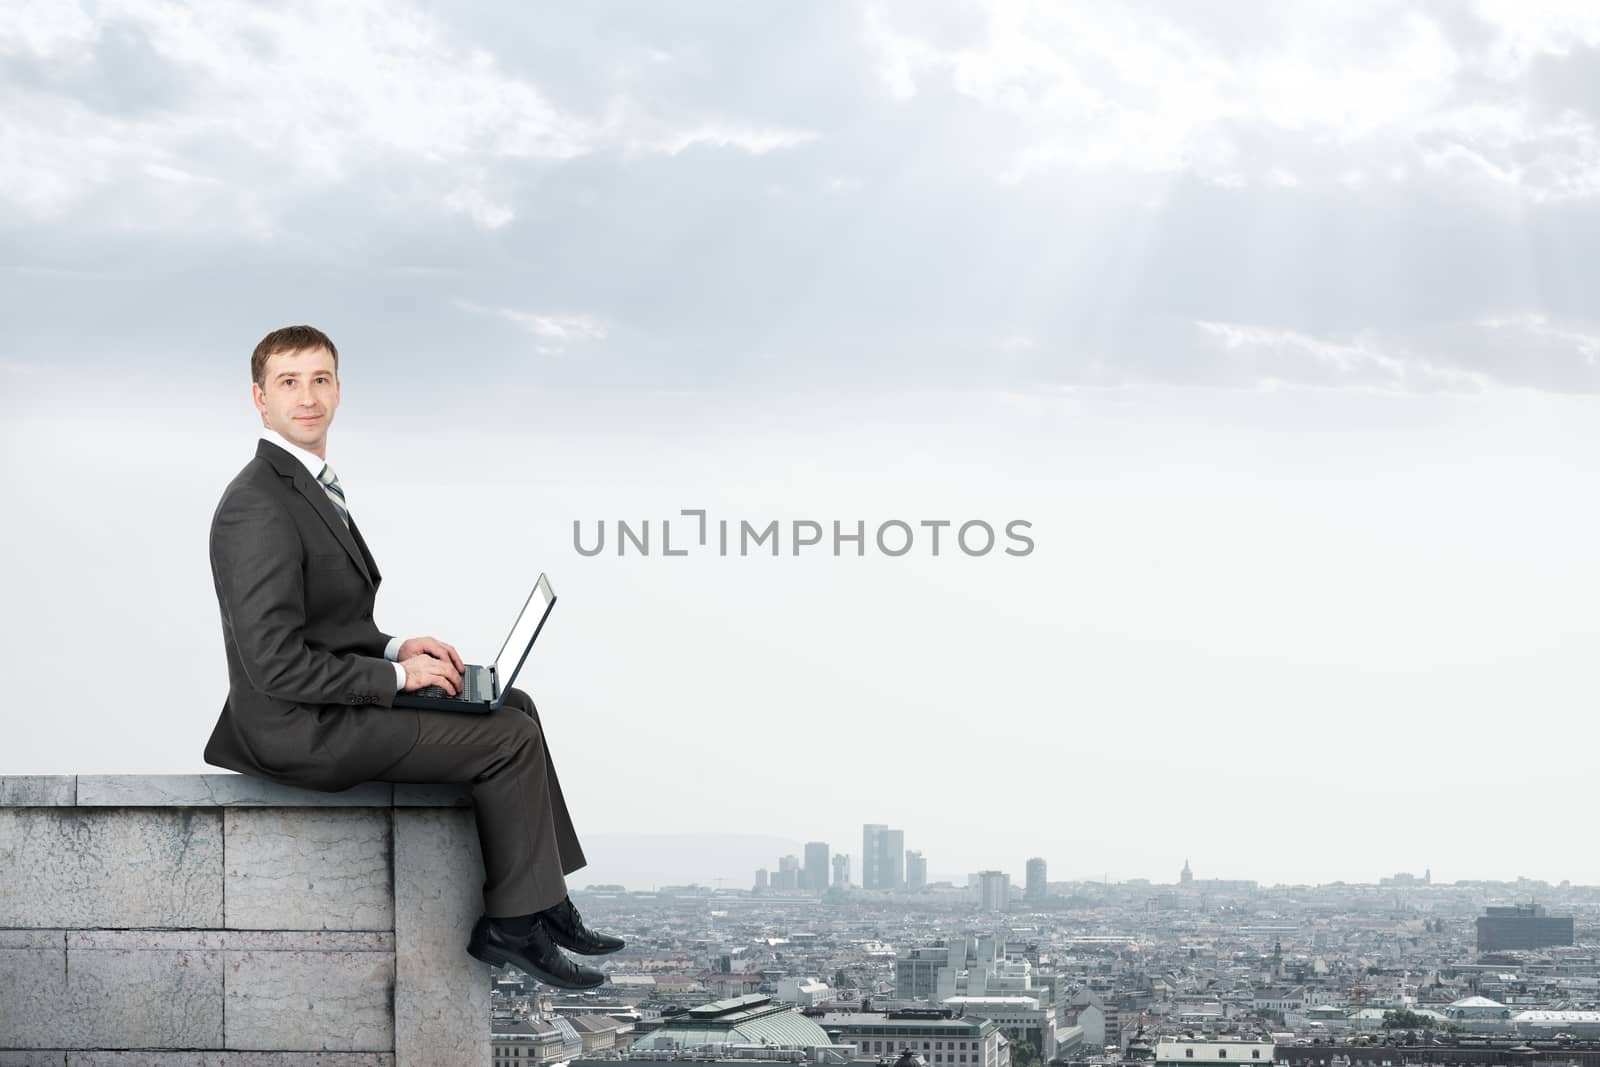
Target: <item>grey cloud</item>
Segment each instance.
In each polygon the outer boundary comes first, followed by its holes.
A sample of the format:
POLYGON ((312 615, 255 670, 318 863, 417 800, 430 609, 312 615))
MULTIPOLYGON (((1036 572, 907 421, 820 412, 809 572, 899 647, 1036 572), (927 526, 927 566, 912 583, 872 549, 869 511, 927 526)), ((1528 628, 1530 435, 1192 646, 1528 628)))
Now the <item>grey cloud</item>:
POLYGON ((874 92, 877 82, 869 57, 861 47, 861 7, 854 3, 832 2, 798 5, 758 6, 729 2, 668 6, 639 1, 572 5, 553 3, 527 5, 528 18, 508 21, 500 4, 477 2, 451 7, 452 34, 489 51, 503 69, 539 83, 565 108, 599 118, 619 102, 631 100, 683 118, 707 114, 724 114, 781 125, 833 129, 855 116, 863 99, 874 92))
MULTIPOLYGON (((835 3, 756 11, 746 5, 545 5, 514 20, 492 4, 438 11, 431 55, 472 65, 478 82, 549 106, 550 130, 573 132, 579 152, 533 150, 492 124, 433 153, 400 130, 318 159, 350 114, 312 113, 324 126, 285 146, 251 142, 229 125, 197 123, 153 153, 130 141, 86 158, 95 179, 49 210, 14 204, 0 223, 12 285, 0 287, 0 348, 16 359, 100 364, 136 356, 170 368, 212 359, 224 374, 265 330, 292 321, 317 321, 351 350, 378 353, 395 372, 436 373, 441 354, 465 380, 708 388, 731 384, 997 385, 1159 383, 1252 387, 1265 376, 1309 384, 1433 388, 1476 382, 1589 391, 1593 376, 1568 348, 1600 318, 1586 266, 1600 238, 1597 198, 1539 199, 1418 155, 1475 146, 1543 181, 1537 168, 1581 164, 1582 145, 1510 140, 1488 145, 1438 127, 1409 140, 1402 129, 1346 143, 1261 122, 1225 121, 1218 166, 1169 174, 1094 168, 998 177, 1031 131, 1026 117, 977 100, 940 67, 922 71, 909 98, 891 92, 863 9, 835 3), (1313 354, 1367 337, 1386 358, 1358 372, 1313 354), (1233 324, 1285 342, 1221 348, 1196 322, 1233 324), (1484 331, 1471 323, 1535 321, 1555 332, 1484 331), (604 326, 562 337, 560 323, 604 326)), ((54 106, 114 110, 107 95, 126 84, 126 109, 178 124, 209 75, 163 63, 133 29, 103 26, 91 62, 66 79, 13 60, 1 76, 54 106)), ((1564 59, 1531 59, 1525 83, 1463 74, 1438 106, 1493 105, 1534 129, 1557 119, 1586 82, 1564 59)), ((1226 6, 1183 9, 1182 38, 1220 61, 1246 62, 1296 28, 1289 12, 1250 21, 1226 6)), ((892 6, 883 17, 947 53, 984 42, 984 14, 953 7, 934 23, 892 6)), ((1440 11, 1441 31, 1463 55, 1483 53, 1494 38, 1484 22, 1440 11)), ((1365 20, 1331 43, 1359 58, 1378 22, 1365 20)), ((228 45, 247 56, 282 44, 253 38, 228 45)))
POLYGON ((1578 46, 1563 54, 1544 56, 1530 67, 1524 87, 1528 100, 1546 113, 1557 114, 1569 110, 1577 111, 1592 119, 1600 119, 1600 47, 1578 46))
POLYGON ((98 112, 121 118, 176 108, 188 94, 185 80, 152 46, 146 29, 134 23, 114 18, 100 26, 84 51, 49 56, 20 51, 0 55, 0 81, 14 89, 67 96, 98 112))

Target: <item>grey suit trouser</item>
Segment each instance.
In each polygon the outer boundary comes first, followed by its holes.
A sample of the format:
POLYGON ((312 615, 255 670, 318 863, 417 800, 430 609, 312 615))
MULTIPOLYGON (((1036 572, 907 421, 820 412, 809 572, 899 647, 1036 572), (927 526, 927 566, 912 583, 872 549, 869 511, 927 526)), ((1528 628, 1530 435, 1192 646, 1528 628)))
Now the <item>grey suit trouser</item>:
POLYGON ((484 897, 486 914, 495 918, 533 913, 560 902, 566 895, 565 876, 587 865, 574 829, 534 702, 523 690, 510 688, 502 707, 485 715, 419 709, 420 731, 417 743, 405 756, 373 778, 379 781, 407 783, 470 783, 485 871, 484 897))

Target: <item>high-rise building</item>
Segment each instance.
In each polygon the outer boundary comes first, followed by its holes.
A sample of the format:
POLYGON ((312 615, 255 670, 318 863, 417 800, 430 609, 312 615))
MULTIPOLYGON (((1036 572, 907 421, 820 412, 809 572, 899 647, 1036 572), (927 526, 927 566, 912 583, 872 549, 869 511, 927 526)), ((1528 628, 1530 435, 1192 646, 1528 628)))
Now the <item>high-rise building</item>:
POLYGON ((769 883, 769 874, 766 868, 756 869, 755 876, 754 890, 761 891, 768 889, 769 883))
POLYGON ((905 887, 909 890, 919 890, 925 888, 927 884, 927 862, 920 850, 907 850, 905 854, 905 887))
POLYGON ((848 853, 839 853, 832 857, 833 879, 832 885, 836 888, 847 888, 850 884, 850 857, 848 853))
POLYGON ((1180 884, 1190 884, 1193 880, 1193 874, 1188 859, 1186 858, 1183 869, 1180 873, 1180 884))
POLYGON ((904 844, 904 833, 900 830, 893 830, 883 824, 863 824, 863 857, 862 886, 866 889, 899 889, 905 887, 904 844))
POLYGON ((879 838, 889 829, 883 824, 864 824, 862 844, 862 888, 870 890, 882 888, 882 849, 879 838))
POLYGON ((984 911, 1002 911, 1007 908, 1009 901, 1009 874, 996 870, 979 871, 980 905, 984 911))
POLYGON ((779 891, 796 891, 799 887, 799 858, 791 854, 781 857, 779 861, 779 868, 774 878, 772 887, 779 891))
POLYGON ((811 891, 822 892, 828 889, 830 852, 828 844, 824 842, 807 842, 804 848, 804 863, 803 888, 811 891))
POLYGON ((1029 903, 1038 904, 1044 901, 1047 894, 1046 861, 1038 856, 1028 860, 1026 866, 1026 879, 1025 898, 1029 903))
POLYGON ((906 883, 904 857, 905 853, 904 834, 902 830, 891 829, 885 834, 884 847, 888 860, 888 881, 885 888, 896 889, 903 889, 906 883))

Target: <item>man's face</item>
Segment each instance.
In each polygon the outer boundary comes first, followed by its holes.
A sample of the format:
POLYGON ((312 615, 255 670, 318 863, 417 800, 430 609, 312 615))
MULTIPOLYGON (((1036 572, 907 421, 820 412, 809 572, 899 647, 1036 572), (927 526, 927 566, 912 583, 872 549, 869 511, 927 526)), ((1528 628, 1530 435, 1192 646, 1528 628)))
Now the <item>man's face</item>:
POLYGON ((325 458, 326 436, 341 397, 332 354, 323 347, 274 354, 268 358, 264 374, 265 386, 253 383, 252 390, 255 403, 267 426, 306 450, 325 458))

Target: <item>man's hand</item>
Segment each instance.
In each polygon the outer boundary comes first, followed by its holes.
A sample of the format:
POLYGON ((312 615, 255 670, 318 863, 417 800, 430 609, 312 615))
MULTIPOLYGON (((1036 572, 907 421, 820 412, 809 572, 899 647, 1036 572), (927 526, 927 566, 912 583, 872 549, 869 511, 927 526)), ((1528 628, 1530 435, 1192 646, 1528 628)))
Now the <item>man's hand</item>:
POLYGON ((403 691, 412 691, 432 685, 440 685, 451 695, 456 695, 460 690, 463 662, 454 647, 432 637, 414 637, 403 642, 397 652, 398 659, 407 674, 403 691))
POLYGON ((465 664, 453 646, 429 636, 406 639, 399 647, 397 651, 398 660, 403 661, 422 653, 426 653, 442 660, 448 660, 459 672, 465 664))

